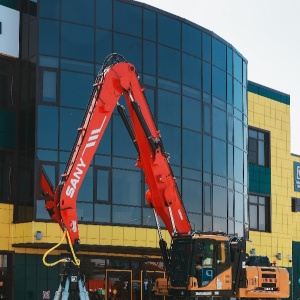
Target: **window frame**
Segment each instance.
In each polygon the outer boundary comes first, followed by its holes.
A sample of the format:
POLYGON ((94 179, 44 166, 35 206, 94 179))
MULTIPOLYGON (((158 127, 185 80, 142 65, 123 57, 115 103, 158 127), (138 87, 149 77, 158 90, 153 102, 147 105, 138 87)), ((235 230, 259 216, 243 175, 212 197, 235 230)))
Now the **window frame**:
POLYGON ((265 167, 270 167, 271 161, 270 163, 271 154, 270 135, 270 131, 268 131, 249 126, 248 129, 248 163, 265 167), (250 150, 249 148, 250 144, 250 140, 252 140, 256 142, 257 143, 257 147, 256 151, 250 151, 254 153, 255 153, 255 163, 254 161, 250 161, 250 154, 249 156, 250 150), (264 163, 262 164, 259 163, 259 142, 263 142, 264 144, 264 163), (251 131, 255 132, 257 133, 257 137, 251 137, 250 132, 251 131), (259 138, 259 134, 263 134, 264 135, 264 139, 259 138))
POLYGON ((271 232, 271 197, 268 195, 255 194, 249 193, 248 206, 248 211, 249 229, 254 231, 267 232, 271 232), (250 214, 251 212, 250 207, 256 207, 256 216, 257 226, 252 228, 250 219, 251 221, 250 214), (259 225, 259 220, 261 220, 261 218, 259 210, 260 207, 264 207, 265 211, 264 222, 265 228, 260 230, 259 225), (256 203, 250 201, 250 197, 256 197, 257 200, 256 203), (264 198, 265 202, 264 204, 260 204, 259 202, 259 198, 264 198))

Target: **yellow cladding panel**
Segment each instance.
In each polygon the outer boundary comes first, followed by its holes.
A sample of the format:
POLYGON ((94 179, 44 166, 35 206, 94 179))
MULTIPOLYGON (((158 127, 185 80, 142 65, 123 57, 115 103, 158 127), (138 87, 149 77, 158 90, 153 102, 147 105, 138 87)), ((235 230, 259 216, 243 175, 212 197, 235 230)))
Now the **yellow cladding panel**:
POLYGON ((13 220, 13 206, 9 204, 4 204, 0 203, 0 224, 11 224, 13 220))

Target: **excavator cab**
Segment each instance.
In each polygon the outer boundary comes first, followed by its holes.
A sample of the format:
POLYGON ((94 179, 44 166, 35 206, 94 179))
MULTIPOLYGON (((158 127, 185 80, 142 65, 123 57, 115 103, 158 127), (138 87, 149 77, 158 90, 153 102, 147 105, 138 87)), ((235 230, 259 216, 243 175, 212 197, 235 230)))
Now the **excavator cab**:
POLYGON ((228 238, 219 236, 205 235, 196 235, 192 236, 174 238, 171 248, 170 262, 169 267, 169 273, 172 287, 186 287, 190 285, 190 278, 193 277, 197 279, 197 286, 202 287, 206 286, 219 274, 228 269, 231 263, 228 238))

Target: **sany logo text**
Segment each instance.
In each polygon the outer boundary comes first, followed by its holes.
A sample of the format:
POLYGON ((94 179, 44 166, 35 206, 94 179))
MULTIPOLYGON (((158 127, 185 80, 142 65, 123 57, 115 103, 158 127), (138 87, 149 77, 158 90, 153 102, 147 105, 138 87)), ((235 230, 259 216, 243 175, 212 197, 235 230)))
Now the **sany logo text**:
POLYGON ((75 169, 72 174, 70 179, 69 184, 66 189, 66 195, 71 198, 72 198, 76 190, 77 186, 77 185, 81 179, 82 173, 83 175, 84 168, 86 168, 86 164, 83 159, 83 156, 85 152, 88 148, 94 147, 99 136, 99 134, 104 124, 106 117, 105 117, 100 127, 101 128, 93 129, 88 139, 88 141, 85 145, 78 163, 75 168, 75 169))

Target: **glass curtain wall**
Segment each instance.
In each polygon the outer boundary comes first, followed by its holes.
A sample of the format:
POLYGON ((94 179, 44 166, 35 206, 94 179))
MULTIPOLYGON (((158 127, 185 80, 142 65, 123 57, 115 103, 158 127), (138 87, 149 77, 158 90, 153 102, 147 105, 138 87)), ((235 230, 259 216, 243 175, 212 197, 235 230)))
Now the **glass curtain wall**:
MULTIPOLYGON (((247 71, 247 61, 228 43, 206 29, 155 8, 130 1, 104 1, 54 0, 38 2, 39 30, 38 80, 37 123, 36 139, 38 163, 36 168, 44 167, 53 184, 57 185, 60 175, 64 170, 91 92, 94 79, 105 57, 112 52, 118 52, 136 66, 146 90, 146 95, 164 142, 166 150, 171 154, 170 161, 190 219, 195 230, 219 230, 243 235, 244 225, 247 220, 247 97, 246 93, 247 71)), ((154 226, 154 217, 145 202, 145 186, 143 174, 134 167, 137 155, 120 117, 114 114, 97 151, 78 196, 79 221, 84 222, 139 226, 154 226)), ((38 186, 36 192, 36 219, 48 219, 38 186)))

